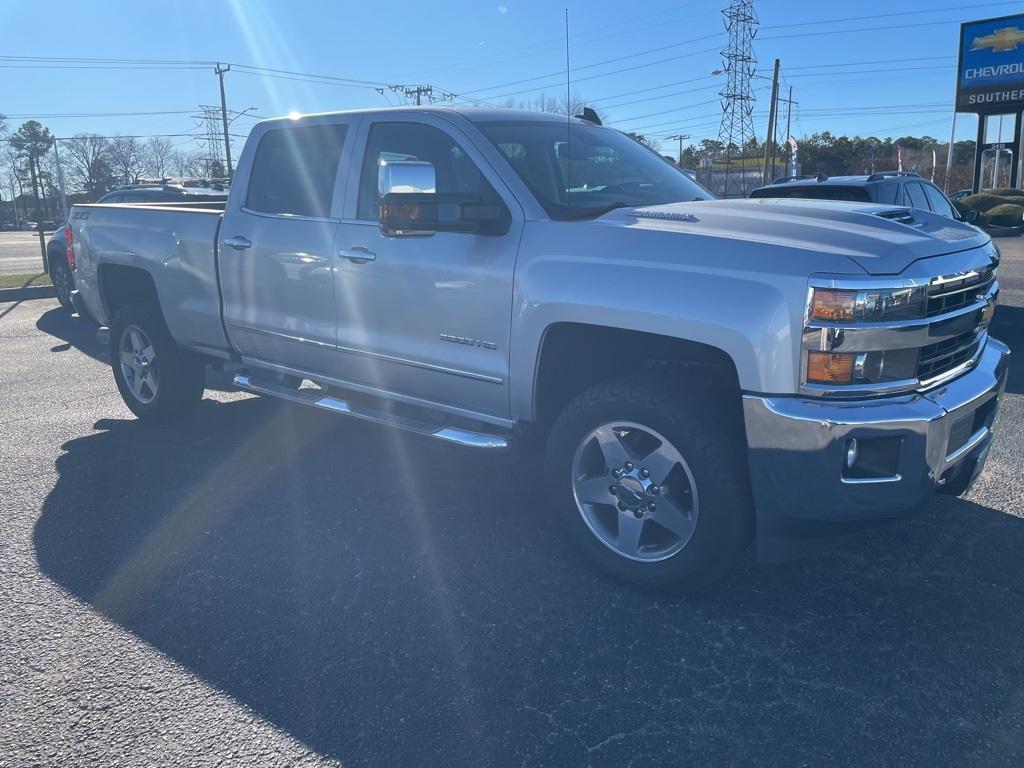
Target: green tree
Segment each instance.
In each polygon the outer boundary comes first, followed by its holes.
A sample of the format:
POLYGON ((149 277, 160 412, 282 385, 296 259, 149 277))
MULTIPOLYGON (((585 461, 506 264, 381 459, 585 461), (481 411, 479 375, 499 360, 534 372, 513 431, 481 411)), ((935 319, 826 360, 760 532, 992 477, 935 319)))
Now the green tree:
POLYGON ((22 124, 10 137, 10 143, 17 153, 26 160, 31 177, 36 219, 43 220, 40 198, 41 177, 40 159, 49 152, 53 145, 54 139, 48 128, 37 121, 31 120, 22 124))

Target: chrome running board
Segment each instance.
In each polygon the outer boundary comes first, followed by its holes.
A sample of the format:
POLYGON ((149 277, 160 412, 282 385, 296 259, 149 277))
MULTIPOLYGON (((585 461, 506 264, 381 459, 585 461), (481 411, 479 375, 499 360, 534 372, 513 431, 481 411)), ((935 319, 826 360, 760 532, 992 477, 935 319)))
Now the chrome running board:
POLYGON ((234 385, 241 389, 258 394, 272 396, 414 433, 461 446, 492 451, 503 451, 509 448, 509 440, 505 436, 481 432, 476 432, 440 424, 434 424, 390 413, 361 404, 347 401, 318 389, 294 389, 271 382, 255 379, 247 374, 236 374, 234 378, 234 385))

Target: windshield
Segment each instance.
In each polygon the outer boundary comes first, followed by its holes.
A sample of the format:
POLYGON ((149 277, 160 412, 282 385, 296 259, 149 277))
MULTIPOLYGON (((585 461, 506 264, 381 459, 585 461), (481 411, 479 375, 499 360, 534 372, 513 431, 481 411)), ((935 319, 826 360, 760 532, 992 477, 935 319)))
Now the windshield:
POLYGON ((479 127, 504 156, 552 219, 569 220, 594 217, 617 207, 647 206, 676 202, 712 199, 712 195, 666 160, 621 132, 608 128, 572 123, 570 132, 569 126, 549 121, 539 122, 510 121, 481 123, 479 127))

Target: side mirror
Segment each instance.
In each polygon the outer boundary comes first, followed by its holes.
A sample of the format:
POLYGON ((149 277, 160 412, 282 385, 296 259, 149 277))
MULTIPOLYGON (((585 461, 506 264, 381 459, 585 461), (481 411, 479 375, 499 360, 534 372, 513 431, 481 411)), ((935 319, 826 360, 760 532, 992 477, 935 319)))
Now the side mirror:
POLYGON ((980 220, 980 212, 972 209, 962 209, 961 214, 963 221, 969 224, 976 225, 980 220))
POLYGON ((432 193, 436 191, 435 171, 432 163, 421 161, 399 160, 381 162, 378 167, 378 196, 381 200, 387 195, 393 193, 432 193))
POLYGON ((510 215, 505 205, 484 205, 479 195, 463 194, 440 194, 436 192, 434 167, 426 161, 403 161, 381 162, 378 172, 379 225, 382 235, 389 237, 428 236, 436 232, 455 232, 484 235, 502 235, 508 231, 511 221, 510 215))

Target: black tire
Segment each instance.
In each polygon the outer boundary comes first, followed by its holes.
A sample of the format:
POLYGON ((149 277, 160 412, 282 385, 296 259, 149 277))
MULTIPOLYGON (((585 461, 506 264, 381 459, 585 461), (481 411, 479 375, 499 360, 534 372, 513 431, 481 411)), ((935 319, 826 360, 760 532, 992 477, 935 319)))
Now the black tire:
POLYGON ((185 415, 195 408, 202 398, 205 384, 205 372, 203 364, 192 355, 178 347, 166 327, 159 308, 150 304, 132 304, 124 307, 116 313, 110 327, 110 358, 116 384, 127 406, 140 419, 164 421, 185 415), (151 348, 153 363, 147 366, 147 375, 143 380, 155 381, 155 386, 144 385, 140 392, 133 389, 136 373, 122 365, 122 352, 130 343, 131 329, 138 329, 149 343, 145 348, 151 348))
MULTIPOLYGON (((690 386, 656 376, 633 376, 602 382, 581 393, 565 407, 549 433, 545 461, 549 491, 557 512, 575 544, 598 568, 624 581, 643 586, 676 586, 688 590, 702 587, 734 565, 751 540, 753 514, 741 419, 715 398, 712 388, 690 386), (577 449, 594 428, 619 421, 630 422, 650 428, 666 438, 685 460, 699 494, 699 508, 692 532, 680 551, 650 563, 626 558, 601 539, 586 520, 574 494, 573 463, 577 449)), ((612 516, 616 515, 615 507, 608 507, 612 516)))
POLYGON ((53 255, 49 260, 51 281, 55 287, 56 296, 62 307, 70 312, 75 311, 71 298, 71 292, 74 288, 74 282, 72 272, 65 259, 57 255, 53 255))

